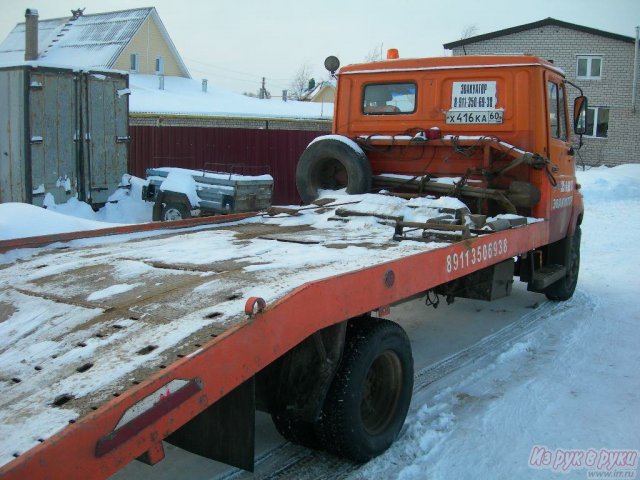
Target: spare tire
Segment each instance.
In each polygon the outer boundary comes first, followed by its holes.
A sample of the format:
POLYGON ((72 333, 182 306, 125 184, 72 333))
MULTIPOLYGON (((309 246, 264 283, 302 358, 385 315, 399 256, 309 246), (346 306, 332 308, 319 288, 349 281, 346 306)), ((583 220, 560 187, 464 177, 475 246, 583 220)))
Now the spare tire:
POLYGON ((296 184, 298 192, 305 203, 309 203, 318 198, 320 190, 339 190, 345 188, 348 194, 360 194, 370 191, 372 179, 372 170, 366 155, 358 145, 348 138, 336 135, 331 135, 318 138, 307 147, 298 161, 296 172, 296 184))

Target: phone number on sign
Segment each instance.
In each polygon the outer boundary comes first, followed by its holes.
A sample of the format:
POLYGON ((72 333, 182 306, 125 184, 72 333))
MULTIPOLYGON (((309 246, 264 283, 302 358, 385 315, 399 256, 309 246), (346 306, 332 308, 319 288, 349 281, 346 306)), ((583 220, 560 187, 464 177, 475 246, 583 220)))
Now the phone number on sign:
POLYGON ((446 272, 450 273, 465 269, 471 266, 487 262, 497 256, 507 253, 508 249, 507 238, 476 246, 470 249, 460 252, 447 255, 446 262, 446 272))

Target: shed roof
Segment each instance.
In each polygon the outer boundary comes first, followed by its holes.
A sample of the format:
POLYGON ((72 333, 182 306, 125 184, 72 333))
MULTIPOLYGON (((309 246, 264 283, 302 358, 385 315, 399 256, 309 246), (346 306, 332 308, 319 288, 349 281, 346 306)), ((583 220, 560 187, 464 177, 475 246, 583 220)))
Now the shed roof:
POLYGON ((463 39, 443 44, 444 49, 451 49, 461 46, 475 43, 486 40, 521 32, 546 26, 557 26, 583 32, 629 43, 634 43, 635 39, 632 37, 613 33, 563 21, 548 17, 548 18, 538 21, 492 32, 463 39))

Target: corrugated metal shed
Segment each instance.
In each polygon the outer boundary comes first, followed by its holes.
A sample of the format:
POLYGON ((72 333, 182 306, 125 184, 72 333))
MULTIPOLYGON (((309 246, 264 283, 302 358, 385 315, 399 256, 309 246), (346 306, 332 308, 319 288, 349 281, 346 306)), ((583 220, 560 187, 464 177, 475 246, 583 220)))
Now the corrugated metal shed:
POLYGON ((127 90, 127 75, 114 72, 94 72, 43 66, 20 65, 0 68, 0 138, 0 202, 23 202, 42 205, 46 194, 52 194, 57 204, 76 196, 92 204, 103 204, 119 184, 123 174, 127 172, 128 134, 128 96, 120 93, 127 90))
POLYGON ((262 129, 222 128, 130 126, 130 170, 133 175, 144 177, 146 168, 167 166, 195 169, 232 170, 237 173, 255 174, 270 173, 274 178, 274 204, 296 204, 300 202, 295 183, 295 171, 298 159, 310 141, 320 135, 325 135, 326 131, 278 130, 262 129))

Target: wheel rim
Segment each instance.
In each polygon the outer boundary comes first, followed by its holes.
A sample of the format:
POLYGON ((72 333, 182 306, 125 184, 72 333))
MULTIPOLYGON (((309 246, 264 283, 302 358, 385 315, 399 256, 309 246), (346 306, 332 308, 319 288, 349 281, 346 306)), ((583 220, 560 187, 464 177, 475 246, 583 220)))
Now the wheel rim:
POLYGON ((402 386, 402 368, 400 360, 395 352, 387 351, 377 357, 372 364, 365 379, 361 404, 361 417, 365 431, 370 435, 376 435, 384 432, 395 416, 402 386))
POLYGON ((348 186, 348 174, 344 165, 338 159, 329 158, 321 162, 317 169, 315 177, 318 183, 318 189, 338 190, 348 186))
POLYGON ((183 218, 181 212, 176 208, 169 208, 165 211, 164 216, 164 221, 180 220, 183 218))

